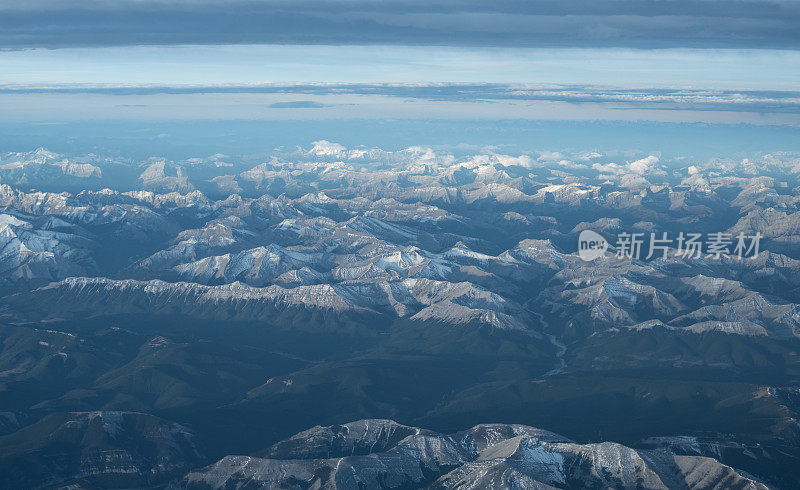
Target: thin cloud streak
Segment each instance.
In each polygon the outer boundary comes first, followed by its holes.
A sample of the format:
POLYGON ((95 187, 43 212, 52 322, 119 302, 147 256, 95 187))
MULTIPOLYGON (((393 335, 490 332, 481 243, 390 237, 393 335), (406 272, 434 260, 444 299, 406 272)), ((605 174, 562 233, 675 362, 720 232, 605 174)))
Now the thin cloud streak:
POLYGON ((307 92, 293 93, 285 89, 277 92, 230 92, 194 91, 125 93, 103 92, 0 92, 0 104, 4 109, 0 115, 0 122, 11 123, 71 122, 109 120, 164 121, 239 120, 322 120, 385 119, 447 120, 614 121, 697 122, 728 125, 739 124, 800 126, 800 112, 796 104, 776 107, 755 102, 751 104, 723 104, 640 102, 619 100, 605 101, 601 99, 582 101, 544 97, 479 99, 460 97, 401 96, 373 93, 337 91, 310 96, 307 92))

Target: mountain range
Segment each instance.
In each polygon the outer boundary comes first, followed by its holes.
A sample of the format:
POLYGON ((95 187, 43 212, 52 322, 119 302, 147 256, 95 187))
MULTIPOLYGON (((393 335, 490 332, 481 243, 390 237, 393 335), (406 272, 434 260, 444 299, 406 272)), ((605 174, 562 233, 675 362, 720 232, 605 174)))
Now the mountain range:
POLYGON ((785 152, 701 161, 646 153, 549 152, 505 156, 496 149, 368 148, 318 141, 305 148, 277 149, 265 155, 135 160, 118 156, 57 154, 44 149, 0 155, 0 486, 23 489, 72 484, 87 487, 170 486, 174 488, 466 488, 505 487, 792 488, 797 481, 800 449, 800 157, 785 152), (654 236, 725 234, 733 242, 726 253, 685 254, 673 241, 663 252, 646 256, 654 236), (587 229, 607 240, 608 250, 596 260, 584 260, 578 238, 587 229), (621 254, 620 236, 639 233, 644 239, 640 256, 621 254), (732 250, 737 236, 760 237, 758 252, 741 257, 732 250))

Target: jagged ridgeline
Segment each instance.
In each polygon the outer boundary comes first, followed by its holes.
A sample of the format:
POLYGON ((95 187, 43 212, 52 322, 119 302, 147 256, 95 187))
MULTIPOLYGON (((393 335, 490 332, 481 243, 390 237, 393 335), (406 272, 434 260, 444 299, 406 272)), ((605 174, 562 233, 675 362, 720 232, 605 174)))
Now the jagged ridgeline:
POLYGON ((800 350, 800 159, 784 153, 705 161, 640 154, 624 160, 597 152, 505 154, 438 151, 421 147, 392 151, 318 141, 311 146, 254 157, 214 156, 180 161, 58 154, 42 150, 0 156, 0 487, 22 488, 69 484, 123 488, 171 485, 178 488, 291 487, 482 488, 494 481, 505 486, 721 488, 794 487, 799 466, 800 350), (732 242, 727 254, 685 254, 674 245, 648 256, 650 236, 723 233, 732 242), (587 229, 609 241, 605 255, 592 261, 580 256, 577 239, 587 229), (616 238, 623 234, 644 236, 642 256, 622 255, 616 238), (760 236, 758 253, 735 254, 738 236, 760 236))
POLYGON ((616 443, 578 444, 560 435, 527 426, 504 424, 482 424, 454 434, 441 434, 428 430, 400 425, 390 420, 364 420, 337 426, 311 428, 274 445, 260 457, 228 456, 208 467, 189 474, 173 487, 178 488, 229 488, 241 485, 252 485, 264 488, 282 488, 300 483, 316 488, 412 488, 427 487, 435 489, 458 488, 636 488, 740 488, 767 489, 765 485, 735 471, 712 458, 696 455, 680 455, 667 445, 652 449, 635 450, 616 443))

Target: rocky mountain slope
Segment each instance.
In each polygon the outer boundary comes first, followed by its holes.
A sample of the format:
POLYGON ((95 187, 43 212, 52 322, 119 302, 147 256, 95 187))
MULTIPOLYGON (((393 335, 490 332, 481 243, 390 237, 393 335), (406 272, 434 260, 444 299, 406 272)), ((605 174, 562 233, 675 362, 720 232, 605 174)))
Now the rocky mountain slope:
POLYGON ((91 482, 96 485, 119 485, 144 486, 163 483, 192 467, 204 459, 192 433, 188 428, 145 414, 128 412, 98 411, 94 412, 50 414, 36 423, 4 437, 0 437, 0 480, 6 488, 30 488, 66 484, 72 482, 91 482))
POLYGON ((617 488, 767 489, 765 485, 709 457, 677 454, 668 450, 635 450, 617 443, 579 444, 556 434, 527 426, 498 424, 483 424, 455 434, 443 434, 398 424, 388 420, 362 420, 338 426, 315 427, 278 443, 266 451, 266 457, 228 456, 208 467, 189 474, 172 488, 328 488, 332 489, 369 488, 617 488))

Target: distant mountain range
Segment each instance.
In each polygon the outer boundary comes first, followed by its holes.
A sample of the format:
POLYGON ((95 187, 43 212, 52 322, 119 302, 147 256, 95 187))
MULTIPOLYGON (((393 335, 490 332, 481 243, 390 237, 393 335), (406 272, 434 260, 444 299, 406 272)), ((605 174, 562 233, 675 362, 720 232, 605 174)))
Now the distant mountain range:
POLYGON ((780 152, 735 159, 663 161, 655 154, 551 153, 510 156, 495 151, 353 148, 320 140, 309 147, 275 151, 267 157, 213 156, 182 161, 57 154, 44 150, 0 155, 0 486, 24 488, 66 484, 118 487, 171 485, 180 488, 417 488, 553 487, 790 488, 800 465, 800 157, 780 152), (688 234, 761 237, 757 254, 687 254, 672 243, 662 255, 632 257, 619 253, 618 237, 639 232, 646 252, 652 236, 688 234), (610 244, 604 256, 588 262, 578 252, 578 237, 583 230, 595 231, 610 244), (571 440, 531 426, 567 433, 571 440))

